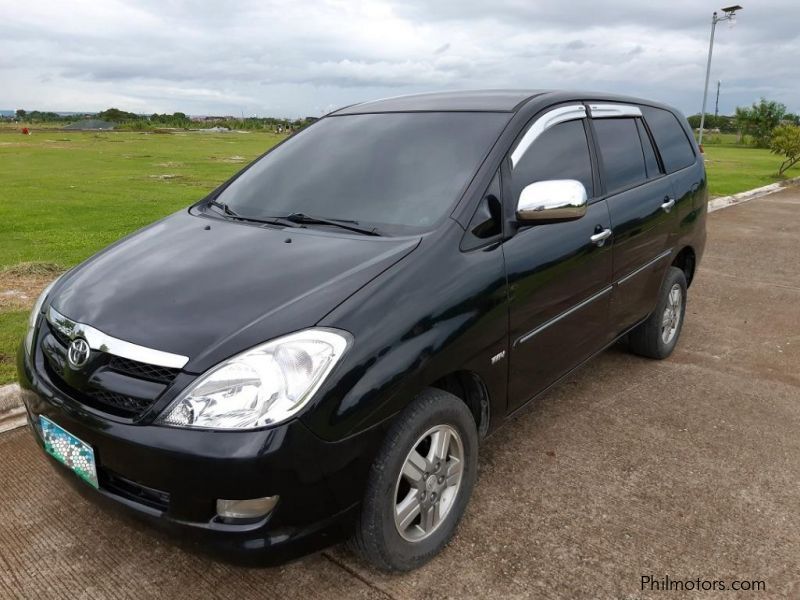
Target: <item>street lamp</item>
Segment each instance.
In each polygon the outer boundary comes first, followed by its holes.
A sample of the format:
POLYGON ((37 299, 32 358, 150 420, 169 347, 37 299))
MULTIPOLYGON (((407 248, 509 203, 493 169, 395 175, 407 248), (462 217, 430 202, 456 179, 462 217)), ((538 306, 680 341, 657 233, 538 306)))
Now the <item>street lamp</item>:
POLYGON ((702 144, 702 140, 706 107, 707 95, 710 72, 716 24, 723 21, 729 21, 734 25, 736 17, 735 13, 743 8, 739 5, 735 5, 720 9, 725 15, 720 17, 716 11, 712 14, 712 24, 708 56, 701 115, 700 127, 698 141, 698 145, 702 144))

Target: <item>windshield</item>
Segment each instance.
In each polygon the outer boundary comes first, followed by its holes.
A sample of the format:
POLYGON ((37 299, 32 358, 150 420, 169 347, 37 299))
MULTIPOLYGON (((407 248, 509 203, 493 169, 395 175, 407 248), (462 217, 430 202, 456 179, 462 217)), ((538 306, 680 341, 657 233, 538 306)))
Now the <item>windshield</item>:
POLYGON ((299 133, 259 160, 228 186, 216 199, 238 215, 257 218, 282 217, 296 213, 322 218, 346 220, 406 232, 413 232, 429 228, 448 212, 462 193, 510 117, 504 113, 400 113, 366 114, 328 117, 299 133))

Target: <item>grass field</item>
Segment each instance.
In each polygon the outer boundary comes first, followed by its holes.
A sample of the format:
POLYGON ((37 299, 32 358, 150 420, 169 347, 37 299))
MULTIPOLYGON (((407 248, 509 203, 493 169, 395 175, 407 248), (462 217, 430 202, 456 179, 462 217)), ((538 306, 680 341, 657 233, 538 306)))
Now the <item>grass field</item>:
MULTIPOLYGON (((40 289, 61 270, 74 265, 115 240, 198 199, 281 139, 278 135, 263 133, 183 133, 165 134, 121 132, 94 133, 40 130, 23 137, 16 128, 0 128, 0 313, 0 384, 13 380, 15 348, 24 332, 27 310, 40 289)), ((767 151, 736 145, 734 136, 710 136, 705 141, 711 195, 725 195, 774 182, 780 159, 767 151)), ((800 176, 800 165, 787 173, 787 177, 800 176)))
POLYGON ((0 384, 13 380, 16 348, 24 332, 26 312, 40 288, 59 271, 74 265, 120 237, 199 199, 254 158, 279 141, 281 136, 264 133, 190 133, 164 134, 63 132, 54 130, 35 132, 29 137, 9 129, 0 129, 0 314, 0 384))
POLYGON ((733 134, 712 134, 704 138, 703 143, 709 180, 709 191, 712 196, 724 196, 766 185, 788 178, 800 176, 800 164, 788 171, 782 179, 776 176, 782 159, 768 150, 737 144, 737 136, 733 134))

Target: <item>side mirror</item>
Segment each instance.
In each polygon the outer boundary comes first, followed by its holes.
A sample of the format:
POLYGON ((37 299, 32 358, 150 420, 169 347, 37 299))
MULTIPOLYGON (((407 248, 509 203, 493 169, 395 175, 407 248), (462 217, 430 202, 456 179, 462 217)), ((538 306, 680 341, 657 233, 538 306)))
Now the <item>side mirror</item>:
POLYGON ((576 180, 550 180, 535 182, 525 187, 522 191, 518 201, 516 213, 517 219, 524 222, 554 222, 575 220, 584 216, 586 212, 588 199, 586 190, 582 183, 576 180))

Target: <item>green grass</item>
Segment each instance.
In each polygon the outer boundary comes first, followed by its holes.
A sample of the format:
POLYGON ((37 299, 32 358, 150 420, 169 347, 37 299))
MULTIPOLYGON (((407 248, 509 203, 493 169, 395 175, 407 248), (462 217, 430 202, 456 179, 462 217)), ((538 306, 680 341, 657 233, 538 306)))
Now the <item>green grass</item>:
MULTIPOLYGON (((26 262, 51 263, 67 268, 81 261, 122 236, 198 200, 253 159, 281 140, 282 136, 266 133, 190 133, 164 134, 145 133, 36 131, 30 136, 24 136, 14 129, 0 129, 0 293, 3 287, 3 269, 26 262)), ((18 342, 24 331, 25 311, 0 312, 0 385, 14 379, 13 358, 18 342)))
MULTIPOLYGON (((122 236, 194 202, 282 138, 273 134, 257 132, 216 134, 183 132, 171 134, 120 132, 91 133, 34 128, 31 136, 20 135, 18 127, 0 127, 0 293, 3 288, 3 270, 24 263, 39 263, 67 268, 81 261, 122 236)), ((775 182, 780 158, 769 151, 736 144, 736 135, 712 134, 704 140, 711 195, 726 195, 775 182)), ((14 379, 14 354, 25 327, 26 311, 0 309, 0 385, 14 379)), ((800 165, 787 172, 786 177, 800 176, 800 165)), ((23 268, 34 274, 30 265, 23 268)))
POLYGON ((18 311, 0 312, 0 384, 9 382, 15 379, 16 367, 16 351, 25 333, 28 311, 18 311))
POLYGON ((42 261, 71 266, 122 236, 199 199, 255 157, 281 139, 273 134, 247 133, 210 134, 206 133, 155 134, 139 133, 84 133, 49 131, 27 136, 0 131, 0 163, 3 172, 0 193, 0 268, 25 261, 42 261))
POLYGON ((709 182, 709 192, 711 196, 724 196, 763 186, 786 179, 800 176, 800 164, 788 170, 783 177, 778 177, 777 172, 782 160, 779 156, 772 153, 767 149, 755 148, 745 144, 738 144, 736 134, 711 134, 704 137, 703 143, 709 182))

